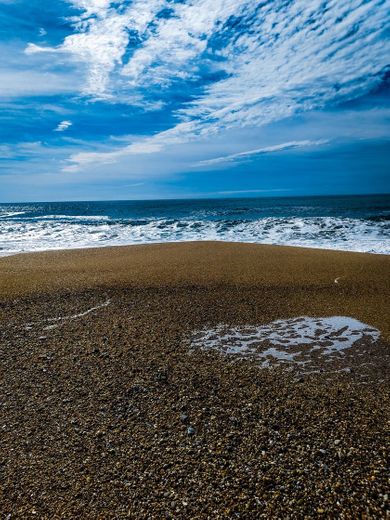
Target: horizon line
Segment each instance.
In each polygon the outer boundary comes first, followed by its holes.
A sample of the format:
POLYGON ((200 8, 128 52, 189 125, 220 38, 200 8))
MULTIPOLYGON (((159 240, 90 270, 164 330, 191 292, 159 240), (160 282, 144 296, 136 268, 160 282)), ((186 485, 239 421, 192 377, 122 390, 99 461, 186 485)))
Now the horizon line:
MULTIPOLYGON (((376 192, 374 193, 354 193, 342 194, 338 193, 332 194, 313 194, 291 195, 266 195, 230 196, 217 196, 179 197, 126 199, 93 199, 53 200, 7 201, 0 201, 0 205, 13 204, 36 204, 59 203, 68 203, 107 202, 152 202, 175 201, 191 201, 224 200, 266 199, 276 198, 280 199, 303 198, 320 198, 337 197, 341 198, 354 197, 367 197, 390 196, 390 192, 376 192)), ((247 193, 251 193, 249 189, 247 193)))

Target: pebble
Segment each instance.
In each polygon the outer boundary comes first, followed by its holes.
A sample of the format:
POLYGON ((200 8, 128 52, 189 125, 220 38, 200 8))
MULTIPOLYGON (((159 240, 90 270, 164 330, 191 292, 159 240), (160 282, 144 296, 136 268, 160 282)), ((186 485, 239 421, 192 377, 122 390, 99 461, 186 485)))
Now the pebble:
POLYGON ((388 345, 380 342, 347 363, 358 365, 354 373, 306 373, 301 385, 295 383, 302 373, 282 369, 262 370, 248 361, 233 362, 210 352, 189 353, 185 342, 193 330, 220 323, 256 323, 314 311, 332 312, 325 286, 318 292, 330 306, 322 306, 314 291, 292 285, 231 286, 154 286, 153 272, 148 287, 116 287, 110 289, 111 306, 64 325, 65 334, 54 333, 41 342, 35 338, 17 338, 16 314, 27 322, 39 322, 42 316, 71 315, 107 299, 106 288, 20 298, 17 304, 2 303, 1 352, 4 376, 1 383, 2 441, 0 447, 0 472, 5 488, 0 505, 0 518, 26 518, 36 506, 36 517, 53 518, 149 518, 244 519, 315 518, 316 514, 328 518, 385 518, 388 503, 386 465, 387 437, 386 423, 390 410, 386 397, 388 385, 388 345), (50 354, 50 377, 41 372, 50 354), (94 348, 109 353, 107 358, 92 355, 94 348), (353 445, 353 455, 346 457, 353 445))

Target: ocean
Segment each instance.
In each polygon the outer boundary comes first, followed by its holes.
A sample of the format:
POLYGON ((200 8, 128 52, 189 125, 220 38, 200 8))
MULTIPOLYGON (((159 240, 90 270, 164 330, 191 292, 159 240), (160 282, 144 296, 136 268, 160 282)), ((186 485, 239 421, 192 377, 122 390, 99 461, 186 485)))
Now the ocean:
POLYGON ((210 240, 259 243, 390 254, 390 195, 372 196, 353 196, 225 199, 197 200, 114 201, 74 202, 16 203, 0 204, 0 255, 4 256, 21 252, 163 242, 210 240))

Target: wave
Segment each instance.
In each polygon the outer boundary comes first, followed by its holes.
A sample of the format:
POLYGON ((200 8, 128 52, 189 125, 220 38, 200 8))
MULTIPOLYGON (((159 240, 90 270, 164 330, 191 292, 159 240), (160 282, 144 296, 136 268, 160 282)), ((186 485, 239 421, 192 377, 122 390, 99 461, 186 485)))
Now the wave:
POLYGON ((116 220, 98 216, 69 217, 65 215, 49 216, 40 219, 0 220, 0 255, 5 255, 28 251, 36 251, 56 249, 79 248, 160 242, 211 240, 296 246, 390 254, 390 227, 388 221, 331 217, 296 217, 286 218, 268 217, 252 220, 159 219, 140 219, 116 220))
MULTIPOLYGON (((7 218, 17 216, 17 218, 11 220, 36 221, 54 221, 65 222, 69 221, 82 222, 93 222, 106 221, 110 220, 110 217, 104 215, 100 216, 92 215, 91 216, 85 215, 55 215, 33 216, 18 217, 19 213, 15 211, 14 215, 8 215, 7 218)), ((21 214, 26 212, 20 212, 21 214)))
POLYGON ((0 219, 5 218, 11 218, 17 216, 22 215, 26 213, 25 211, 5 211, 5 212, 0 210, 0 219))
POLYGON ((376 222, 386 222, 390 221, 390 214, 384 214, 382 215, 378 215, 370 216, 366 219, 376 222))

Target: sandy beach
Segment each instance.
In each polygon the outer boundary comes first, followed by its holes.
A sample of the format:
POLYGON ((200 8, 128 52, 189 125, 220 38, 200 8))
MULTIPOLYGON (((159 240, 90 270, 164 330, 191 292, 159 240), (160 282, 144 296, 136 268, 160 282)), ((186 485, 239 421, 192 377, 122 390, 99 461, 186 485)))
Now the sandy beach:
POLYGON ((388 506, 386 462, 389 419, 390 256, 262 245, 211 242, 195 242, 23 254, 0 258, 1 382, 0 514, 5 518, 337 518, 385 518, 388 506), (264 358, 226 354, 226 346, 203 350, 193 339, 206 331, 218 331, 221 324, 231 335, 256 330, 268 335, 264 342, 275 350, 275 327, 296 327, 295 319, 304 317, 319 318, 342 317, 357 320, 367 326, 351 347, 342 351, 334 333, 317 329, 317 337, 301 351, 292 350, 286 363, 275 357, 264 358), (322 333, 321 350, 312 348, 322 333))

